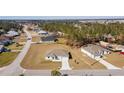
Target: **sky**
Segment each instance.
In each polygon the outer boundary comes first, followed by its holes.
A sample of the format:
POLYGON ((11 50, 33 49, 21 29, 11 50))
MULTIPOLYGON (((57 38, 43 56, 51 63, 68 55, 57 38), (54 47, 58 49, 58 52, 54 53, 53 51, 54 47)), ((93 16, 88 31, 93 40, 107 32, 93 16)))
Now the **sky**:
POLYGON ((22 20, 20 19, 24 20, 22 19, 28 19, 26 20, 30 19, 28 20, 33 19, 37 20, 40 19, 50 20, 55 19, 124 19, 124 16, 0 16, 0 19, 9 19, 7 20, 12 19, 17 19, 22 20))

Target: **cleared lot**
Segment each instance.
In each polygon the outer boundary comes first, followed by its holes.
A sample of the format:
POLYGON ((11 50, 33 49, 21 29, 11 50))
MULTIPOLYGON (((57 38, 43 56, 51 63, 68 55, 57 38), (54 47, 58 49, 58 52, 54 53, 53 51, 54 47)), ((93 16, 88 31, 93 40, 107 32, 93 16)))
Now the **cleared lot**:
POLYGON ((13 52, 4 52, 6 53, 1 53, 0 56, 0 67, 2 67, 8 65, 13 62, 13 61, 16 57, 18 54, 19 53, 13 52))
POLYGON ((123 68, 124 66, 124 55, 122 55, 118 52, 114 52, 110 54, 105 56, 105 60, 106 60, 110 63, 116 66, 123 68))
POLYGON ((19 43, 24 42, 26 42, 26 37, 25 33, 21 33, 21 34, 17 39, 16 41, 19 43))
POLYGON ((41 40, 40 36, 33 36, 32 38, 32 42, 40 42, 41 40))
POLYGON ((21 64, 21 66, 27 69, 56 69, 60 68, 61 64, 62 63, 50 62, 46 62, 46 60, 44 58, 46 53, 50 50, 58 48, 63 48, 67 50, 71 53, 72 57, 72 59, 70 59, 69 63, 73 70, 74 69, 105 69, 105 67, 101 64, 97 62, 94 60, 93 60, 86 56, 82 56, 82 52, 81 54, 80 49, 73 49, 70 47, 65 45, 59 44, 32 44, 32 45, 28 53, 21 64), (77 63, 78 61, 78 65, 77 63))

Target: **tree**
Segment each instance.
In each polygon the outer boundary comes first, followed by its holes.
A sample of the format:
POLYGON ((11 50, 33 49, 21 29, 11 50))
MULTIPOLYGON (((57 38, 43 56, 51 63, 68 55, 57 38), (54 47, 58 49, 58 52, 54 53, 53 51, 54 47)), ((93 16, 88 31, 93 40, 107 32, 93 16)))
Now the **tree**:
POLYGON ((61 73, 57 70, 52 70, 51 73, 52 76, 61 76, 61 73))

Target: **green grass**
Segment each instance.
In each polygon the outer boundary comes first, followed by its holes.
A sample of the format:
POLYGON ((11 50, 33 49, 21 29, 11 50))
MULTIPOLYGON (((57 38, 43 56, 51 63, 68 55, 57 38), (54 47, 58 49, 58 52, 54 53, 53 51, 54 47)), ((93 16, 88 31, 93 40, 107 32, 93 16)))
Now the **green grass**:
POLYGON ((16 51, 16 53, 14 52, 3 52, 5 53, 1 53, 0 56, 0 67, 2 67, 8 65, 15 59, 18 54, 16 51))
POLYGON ((11 49, 12 50, 21 50, 23 48, 23 44, 22 46, 18 46, 18 48, 14 42, 13 44, 6 47, 7 48, 11 49))

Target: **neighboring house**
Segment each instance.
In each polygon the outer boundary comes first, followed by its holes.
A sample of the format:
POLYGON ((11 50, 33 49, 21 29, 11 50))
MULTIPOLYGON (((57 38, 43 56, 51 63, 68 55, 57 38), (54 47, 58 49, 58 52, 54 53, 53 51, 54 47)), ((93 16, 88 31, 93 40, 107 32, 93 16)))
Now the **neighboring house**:
POLYGON ((114 48, 118 51, 124 52, 124 46, 122 45, 118 45, 114 48))
POLYGON ((94 59, 102 57, 104 54, 109 54, 110 52, 110 51, 100 46, 91 44, 89 44, 85 47, 81 47, 81 51, 91 57, 92 58, 96 58, 94 59))
POLYGON ((8 31, 6 35, 5 33, 5 36, 11 36, 12 37, 20 35, 19 34, 19 33, 13 30, 14 31, 8 31))
POLYGON ((12 40, 8 37, 1 35, 0 38, 0 45, 8 45, 12 43, 12 40))
POLYGON ((111 45, 107 42, 101 41, 99 42, 102 47, 109 47, 111 45))
POLYGON ((103 36, 105 41, 106 40, 109 42, 115 41, 114 35, 113 37, 111 34, 104 34, 103 36))
POLYGON ((4 45, 0 45, 0 52, 3 52, 4 48, 4 45))
POLYGON ((41 42, 46 43, 53 43, 57 40, 56 36, 55 36, 49 35, 51 36, 41 37, 41 42))
POLYGON ((113 51, 124 51, 124 46, 123 45, 113 44, 107 43, 109 42, 100 41, 100 44, 101 46, 113 51))
POLYGON ((62 62, 61 70, 70 70, 71 69, 68 62, 69 60, 69 52, 63 49, 54 49, 50 51, 45 55, 45 59, 48 60, 55 62, 62 62))
POLYGON ((41 30, 38 32, 39 35, 44 36, 48 35, 48 32, 41 30))

